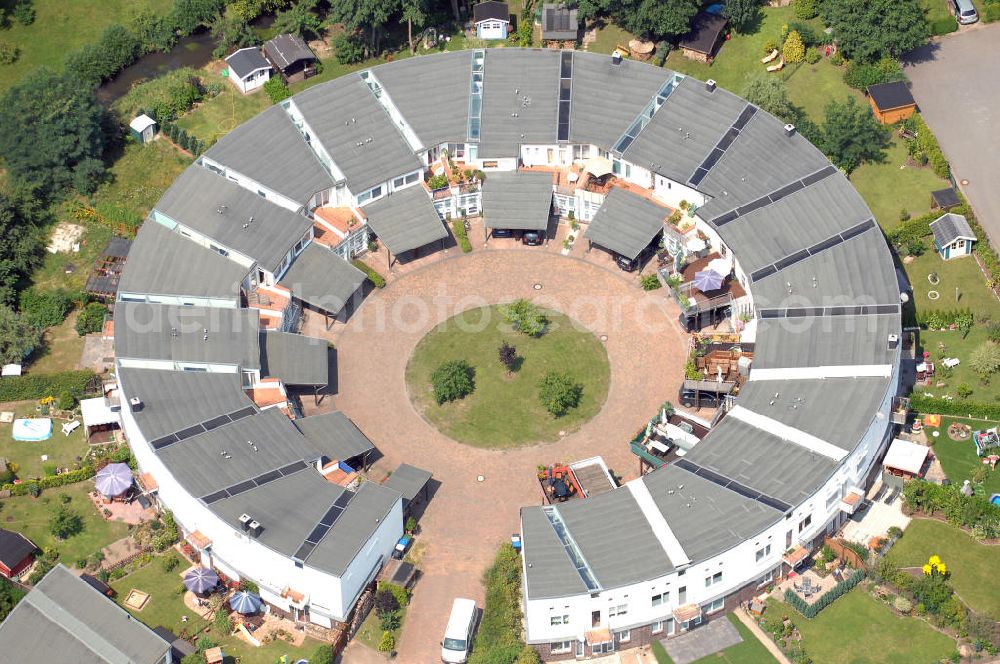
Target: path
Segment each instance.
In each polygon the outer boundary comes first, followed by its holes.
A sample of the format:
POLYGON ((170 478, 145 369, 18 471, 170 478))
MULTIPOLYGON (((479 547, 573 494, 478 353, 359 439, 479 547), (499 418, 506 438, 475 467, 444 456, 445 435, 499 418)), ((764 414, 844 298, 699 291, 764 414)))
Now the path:
POLYGON ((737 609, 734 614, 754 635, 780 664, 791 664, 790 661, 767 634, 759 627, 754 619, 741 609, 737 609))
POLYGON ((519 507, 539 504, 540 496, 535 474, 536 465, 602 455, 610 467, 629 480, 639 471, 626 443, 665 399, 675 399, 682 376, 686 341, 676 322, 678 310, 662 290, 644 294, 633 277, 588 262, 543 251, 506 249, 451 256, 399 276, 384 290, 373 293, 337 335, 339 392, 335 405, 356 422, 385 457, 376 464, 376 472, 393 469, 403 461, 428 469, 440 484, 421 520, 422 539, 427 543, 420 579, 400 638, 398 662, 429 662, 439 658, 439 643, 454 597, 473 597, 481 607, 485 595, 479 579, 500 545, 519 529, 519 507), (433 428, 415 411, 406 393, 404 370, 414 346, 433 326, 460 311, 523 296, 567 314, 599 336, 605 335, 611 370, 610 392, 602 411, 579 430, 554 443, 504 451, 474 448, 456 443, 433 428), (660 338, 660 343, 638 343, 642 339, 660 338))

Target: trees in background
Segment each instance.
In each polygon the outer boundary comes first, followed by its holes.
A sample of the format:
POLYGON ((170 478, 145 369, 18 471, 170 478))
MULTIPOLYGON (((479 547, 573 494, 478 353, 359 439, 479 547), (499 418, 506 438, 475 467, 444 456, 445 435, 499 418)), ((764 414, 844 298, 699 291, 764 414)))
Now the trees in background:
POLYGON ((277 34, 290 33, 299 35, 302 39, 307 40, 319 38, 323 25, 323 21, 315 11, 319 0, 300 0, 287 9, 278 13, 272 26, 277 34))
POLYGON ((4 305, 0 305, 0 362, 6 363, 20 364, 41 341, 41 331, 12 309, 4 305))
POLYGON ((357 31, 364 35, 366 55, 372 55, 380 52, 386 24, 398 13, 401 7, 400 0, 344 0, 335 3, 331 6, 330 21, 343 23, 347 31, 357 31))
POLYGON ((44 228, 45 215, 37 200, 27 195, 0 191, 0 273, 0 305, 15 303, 17 293, 27 280, 32 270, 40 263, 44 242, 44 228))
POLYGON ((755 31, 759 25, 761 14, 761 0, 727 0, 724 9, 724 15, 728 20, 730 25, 740 34, 748 34, 755 31))
POLYGON ((928 27, 920 0, 837 0, 837 2, 821 2, 821 10, 826 21, 833 29, 839 47, 846 57, 867 62, 874 62, 885 56, 896 58, 926 42, 928 35, 928 27))
POLYGON ((424 0, 402 0, 402 19, 407 22, 407 32, 408 44, 411 54, 415 52, 413 37, 413 27, 421 28, 427 19, 424 0))
POLYGON ((224 0, 175 0, 171 18, 171 22, 180 36, 188 36, 200 28, 209 26, 219 14, 223 13, 225 6, 224 0))
POLYGON ((591 19, 601 16, 609 16, 620 26, 633 33, 657 39, 670 39, 686 34, 690 29, 690 23, 701 4, 698 0, 581 0, 579 7, 580 19, 591 19))
POLYGON ((259 45, 260 39, 246 20, 237 15, 218 14, 212 22, 211 31, 217 45, 213 52, 213 56, 221 59, 233 51, 241 48, 259 45))
POLYGON ((843 102, 832 101, 826 106, 825 119, 820 138, 820 145, 833 163, 849 174, 865 161, 880 162, 885 159, 885 150, 890 141, 889 131, 877 122, 868 106, 858 104, 854 97, 849 97, 843 102))

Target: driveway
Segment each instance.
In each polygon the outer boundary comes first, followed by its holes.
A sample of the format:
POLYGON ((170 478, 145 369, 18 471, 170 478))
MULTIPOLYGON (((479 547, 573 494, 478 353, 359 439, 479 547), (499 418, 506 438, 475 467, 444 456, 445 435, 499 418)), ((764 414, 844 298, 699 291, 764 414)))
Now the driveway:
POLYGON ((519 529, 519 508, 539 504, 541 497, 535 474, 537 465, 603 455, 610 468, 627 479, 637 476, 638 463, 626 443, 666 399, 675 399, 682 376, 686 340, 676 322, 678 310, 662 289, 645 294, 633 278, 583 260, 546 251, 512 249, 452 253, 415 270, 397 275, 386 289, 374 292, 333 338, 338 352, 339 393, 335 405, 358 424, 384 455, 371 474, 377 476, 405 461, 431 471, 438 485, 420 521, 421 539, 426 545, 418 581, 398 645, 400 662, 426 663, 438 659, 439 644, 454 597, 465 596, 483 602, 482 572, 491 562, 499 545, 519 529), (567 314, 599 336, 604 336, 611 367, 610 391, 603 409, 581 428, 552 443, 509 450, 490 450, 461 445, 438 432, 415 411, 407 394, 403 375, 411 352, 420 339, 438 323, 470 307, 506 301, 525 296, 567 314))
POLYGON ((990 24, 975 29, 965 30, 934 41, 908 55, 905 72, 912 82, 912 93, 926 122, 935 134, 952 166, 953 176, 958 182, 969 181, 960 186, 969 199, 979 220, 995 247, 1000 245, 1000 187, 996 186, 1000 169, 1000 66, 1000 24, 990 24))

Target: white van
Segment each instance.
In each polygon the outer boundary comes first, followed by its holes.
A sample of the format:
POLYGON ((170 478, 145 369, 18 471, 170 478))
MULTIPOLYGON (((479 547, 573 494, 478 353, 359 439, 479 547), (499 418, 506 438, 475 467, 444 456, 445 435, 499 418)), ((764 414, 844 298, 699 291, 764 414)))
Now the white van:
POLYGON ((441 657, 442 661, 451 664, 461 664, 467 661, 478 614, 474 600, 461 598, 455 598, 441 646, 442 646, 441 657))

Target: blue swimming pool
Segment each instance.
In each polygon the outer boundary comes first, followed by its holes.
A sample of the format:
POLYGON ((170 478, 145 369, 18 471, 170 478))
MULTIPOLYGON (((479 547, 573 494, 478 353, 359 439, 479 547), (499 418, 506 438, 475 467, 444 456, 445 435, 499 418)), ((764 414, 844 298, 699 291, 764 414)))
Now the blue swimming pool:
POLYGON ((995 493, 990 497, 990 502, 995 505, 1000 506, 1000 493, 995 493))
POLYGON ((724 10, 724 4, 719 3, 715 3, 707 7, 705 11, 708 13, 716 15, 721 15, 724 10))

